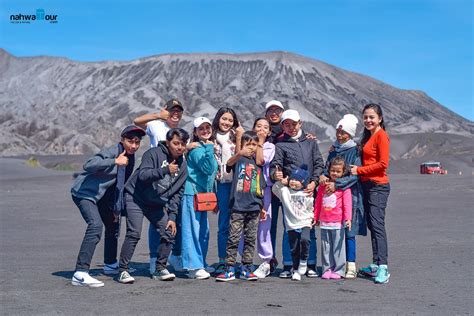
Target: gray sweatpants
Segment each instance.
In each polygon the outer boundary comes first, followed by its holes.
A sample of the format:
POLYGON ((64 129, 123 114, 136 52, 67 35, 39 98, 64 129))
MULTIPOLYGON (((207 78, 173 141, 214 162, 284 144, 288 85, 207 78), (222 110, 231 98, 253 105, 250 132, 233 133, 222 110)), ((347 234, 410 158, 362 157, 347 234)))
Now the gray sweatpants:
POLYGON ((325 229, 321 228, 321 245, 322 269, 323 273, 329 269, 333 272, 345 277, 345 265, 346 261, 345 244, 344 238, 345 234, 344 228, 338 229, 325 229))

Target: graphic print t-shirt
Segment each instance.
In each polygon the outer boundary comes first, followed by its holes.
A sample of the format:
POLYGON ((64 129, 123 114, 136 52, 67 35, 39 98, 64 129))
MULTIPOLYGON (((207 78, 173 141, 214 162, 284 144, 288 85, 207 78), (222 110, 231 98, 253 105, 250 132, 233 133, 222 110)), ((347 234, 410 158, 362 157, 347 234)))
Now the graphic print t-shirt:
POLYGON ((260 211, 263 204, 263 194, 265 186, 265 181, 263 175, 262 168, 257 165, 254 159, 252 159, 245 157, 241 157, 233 167, 233 177, 231 197, 229 203, 230 210, 247 211, 260 211))

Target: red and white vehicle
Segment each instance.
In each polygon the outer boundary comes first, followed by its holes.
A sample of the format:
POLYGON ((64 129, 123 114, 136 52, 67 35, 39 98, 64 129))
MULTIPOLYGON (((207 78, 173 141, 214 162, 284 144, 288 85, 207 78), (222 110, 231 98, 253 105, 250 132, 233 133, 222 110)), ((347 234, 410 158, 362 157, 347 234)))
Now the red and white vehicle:
POLYGON ((441 166, 440 162, 430 161, 428 162, 423 162, 420 166, 420 174, 447 174, 447 170, 443 169, 441 166))

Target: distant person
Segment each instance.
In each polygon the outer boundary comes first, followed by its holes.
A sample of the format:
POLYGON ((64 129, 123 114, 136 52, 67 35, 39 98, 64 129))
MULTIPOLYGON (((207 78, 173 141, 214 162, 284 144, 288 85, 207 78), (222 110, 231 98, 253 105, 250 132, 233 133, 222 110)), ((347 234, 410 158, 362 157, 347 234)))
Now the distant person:
POLYGON ((89 275, 90 264, 97 245, 101 237, 103 228, 105 225, 104 258, 104 274, 118 274, 117 249, 117 241, 120 228, 120 217, 125 210, 123 191, 125 183, 133 172, 135 157, 135 152, 139 149, 141 140, 146 132, 137 126, 128 126, 121 131, 121 140, 118 144, 104 149, 87 160, 83 167, 84 171, 76 178, 71 189, 72 199, 79 209, 83 218, 88 225, 78 254, 75 271, 72 281, 72 285, 95 287, 105 286, 103 282, 94 278, 89 275))
POLYGON ((151 278, 166 281, 174 280, 175 276, 167 270, 167 262, 173 245, 175 241, 176 229, 176 220, 181 200, 183 196, 185 183, 187 176, 187 164, 183 156, 189 136, 187 132, 178 128, 171 128, 166 135, 166 141, 160 142, 157 147, 151 148, 144 153, 139 167, 127 182, 125 188, 125 200, 127 211, 127 230, 121 251, 119 264, 120 274, 118 279, 119 283, 132 283, 136 280, 128 273, 128 265, 134 253, 137 244, 141 237, 142 222, 144 216, 149 220, 154 230, 158 230, 160 237, 160 243, 158 247, 155 271, 151 278))
POLYGON ((307 170, 307 166, 303 165, 292 169, 291 174, 274 184, 272 190, 275 194, 282 202, 284 211, 283 211, 285 226, 288 236, 292 260, 292 280, 301 281, 301 276, 306 274, 308 267, 308 261, 310 245, 310 231, 313 225, 314 213, 314 198, 303 191, 309 180, 309 174, 307 170))
POLYGON ((388 283, 390 276, 388 269, 388 255, 387 238, 385 226, 385 212, 390 191, 390 185, 387 171, 389 164, 390 141, 385 129, 385 122, 380 105, 376 104, 367 104, 362 111, 363 115, 364 129, 360 145, 362 153, 362 166, 351 165, 351 174, 360 176, 364 193, 363 198, 365 211, 367 215, 367 219, 368 227, 371 232, 371 236, 373 256, 373 263, 367 267, 359 270, 360 273, 374 278, 375 283, 388 283))
MULTIPOLYGON (((314 216, 315 224, 321 228, 321 239, 322 279, 340 279, 345 276, 346 255, 345 250, 345 227, 351 230, 352 208, 352 198, 351 189, 347 188, 343 190, 340 189, 330 193, 326 192, 326 184, 320 184, 317 195, 314 212, 314 216)), ((329 179, 334 182, 348 173, 348 167, 342 157, 337 156, 331 160, 328 167, 329 179)))
MULTIPOLYGON (((280 136, 276 145, 275 156, 270 166, 271 174, 274 181, 280 181, 291 174, 291 170, 302 165, 307 165, 310 179, 303 191, 309 196, 313 196, 321 174, 324 165, 317 142, 314 138, 310 138, 304 133, 300 116, 296 110, 286 110, 282 115, 281 120, 284 133, 280 136)), ((308 261, 308 268, 306 274, 309 277, 317 277, 316 266, 316 236, 314 228, 310 232, 311 243, 308 261)), ((293 264, 288 242, 283 242, 283 260, 284 268, 280 276, 282 278, 289 278, 292 276, 291 269, 293 264)))
POLYGON ((262 160, 256 161, 255 157, 258 146, 258 136, 254 131, 244 132, 241 138, 242 149, 227 161, 227 166, 234 170, 233 175, 232 190, 230 196, 230 214, 229 235, 226 247, 225 270, 221 273, 217 275, 216 281, 230 281, 235 279, 235 266, 239 243, 243 231, 244 245, 242 259, 242 265, 240 271, 240 279, 245 280, 254 281, 259 278, 253 273, 253 259, 259 219, 265 219, 266 213, 263 209, 263 198, 265 183, 261 167, 262 160))
POLYGON ((352 196, 352 222, 351 229, 345 228, 345 234, 346 256, 346 270, 345 279, 357 278, 356 261, 356 235, 367 236, 367 227, 363 204, 362 189, 358 176, 352 175, 348 173, 332 181, 329 175, 329 163, 337 156, 342 157, 347 166, 352 165, 361 166, 360 155, 356 142, 353 139, 356 133, 358 118, 351 114, 346 114, 336 125, 336 140, 333 144, 329 152, 323 173, 320 177, 320 185, 324 185, 327 194, 333 193, 337 190, 344 190, 350 187, 352 196))
POLYGON ((217 195, 219 212, 218 215, 218 229, 217 238, 219 262, 216 268, 216 273, 219 274, 223 272, 225 268, 226 246, 229 233, 229 222, 230 218, 229 203, 233 175, 232 171, 228 172, 227 167, 227 162, 236 152, 236 147, 240 149, 240 140, 244 131, 239 122, 236 114, 233 109, 226 107, 222 107, 217 112, 212 122, 213 137, 216 139, 215 154, 218 165, 217 182, 217 195))
POLYGON ((187 270, 189 278, 196 279, 207 279, 214 270, 206 261, 209 241, 209 225, 207 212, 203 211, 196 211, 194 207, 194 195, 197 193, 213 192, 215 188, 215 180, 218 169, 218 165, 214 155, 214 141, 211 121, 205 117, 197 117, 193 122, 193 134, 192 142, 196 142, 198 146, 187 153, 187 160, 188 176, 186 181, 181 210, 181 233, 182 243, 181 256, 183 269, 187 270))
MULTIPOLYGON (((172 128, 177 128, 182 118, 184 109, 182 103, 176 99, 170 99, 165 104, 163 109, 158 113, 145 114, 135 119, 134 123, 146 130, 146 134, 150 137, 150 147, 157 147, 160 141, 165 141, 167 132, 172 128)), ((150 274, 154 273, 156 269, 157 250, 160 242, 160 237, 157 231, 153 227, 150 223, 148 231, 148 242, 150 257, 150 262, 149 266, 150 274)), ((173 254, 170 258, 170 262, 177 271, 181 270, 179 264, 181 260, 179 258, 181 246, 180 245, 179 229, 180 221, 180 214, 178 214, 177 222, 178 230, 177 242, 173 250, 173 254)))

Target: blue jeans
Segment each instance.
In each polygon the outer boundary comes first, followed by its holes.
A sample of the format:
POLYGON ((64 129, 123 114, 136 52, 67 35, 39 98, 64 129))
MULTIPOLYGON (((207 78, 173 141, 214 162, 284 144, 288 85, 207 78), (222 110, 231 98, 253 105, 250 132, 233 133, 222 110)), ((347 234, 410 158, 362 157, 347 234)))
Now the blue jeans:
POLYGON ((221 183, 217 182, 217 195, 219 211, 218 216, 218 237, 217 235, 218 243, 218 256, 220 260, 224 260, 226 257, 226 249, 229 232, 230 213, 229 206, 229 202, 231 187, 232 183, 221 183))
POLYGON ((356 243, 355 236, 349 237, 348 238, 346 234, 345 244, 346 242, 346 260, 349 262, 355 262, 356 260, 356 243))
POLYGON ((206 267, 206 258, 208 250, 209 236, 209 231, 208 216, 207 212, 194 211, 194 196, 185 194, 182 199, 181 210, 182 217, 181 224, 181 228, 182 232, 181 236, 182 240, 182 246, 181 255, 183 268, 189 270, 201 269, 206 267))

